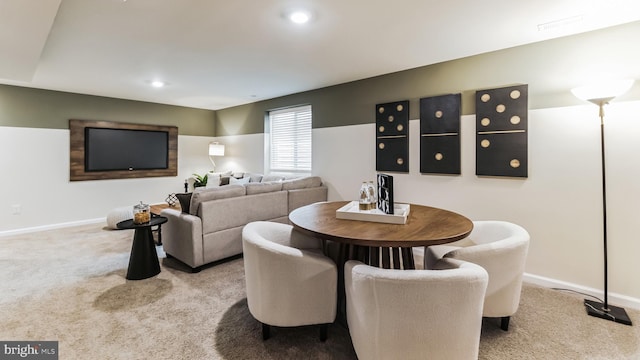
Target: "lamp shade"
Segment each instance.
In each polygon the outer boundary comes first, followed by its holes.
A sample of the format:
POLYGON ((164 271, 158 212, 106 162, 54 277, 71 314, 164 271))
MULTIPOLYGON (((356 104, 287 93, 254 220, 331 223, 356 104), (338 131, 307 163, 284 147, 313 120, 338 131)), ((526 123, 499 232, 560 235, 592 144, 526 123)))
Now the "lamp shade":
POLYGON ((209 155, 212 156, 224 156, 225 152, 225 146, 216 142, 214 142, 209 144, 209 155))
POLYGON ((634 79, 625 79, 627 80, 622 80, 603 82, 585 86, 575 88, 570 91, 578 98, 587 101, 594 100, 607 99, 609 100, 621 95, 628 91, 634 83, 634 79))

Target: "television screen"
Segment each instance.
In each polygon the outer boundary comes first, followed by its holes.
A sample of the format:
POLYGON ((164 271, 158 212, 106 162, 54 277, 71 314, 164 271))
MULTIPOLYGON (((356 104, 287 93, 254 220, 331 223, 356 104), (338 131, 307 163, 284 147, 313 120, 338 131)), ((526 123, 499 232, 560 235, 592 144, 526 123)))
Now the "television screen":
POLYGON ((168 147, 169 134, 164 131, 138 130, 107 128, 97 128, 85 127, 85 171, 143 170, 168 169, 168 147))

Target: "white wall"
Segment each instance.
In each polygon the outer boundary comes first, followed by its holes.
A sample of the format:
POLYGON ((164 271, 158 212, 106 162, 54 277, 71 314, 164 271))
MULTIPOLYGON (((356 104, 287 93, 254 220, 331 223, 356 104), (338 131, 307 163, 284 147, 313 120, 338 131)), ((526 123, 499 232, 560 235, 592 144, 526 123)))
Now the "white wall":
POLYGON ((208 143, 212 141, 212 137, 178 136, 178 176, 150 178, 69 182, 69 130, 0 127, 0 151, 1 155, 0 201, 0 233, 9 233, 13 230, 38 227, 45 227, 56 224, 89 221, 106 217, 111 209, 123 206, 132 206, 140 201, 147 203, 162 203, 169 193, 184 191, 183 182, 195 172, 202 173, 210 170, 212 166, 207 155, 208 143), (15 205, 21 206, 20 214, 13 214, 15 205))
MULTIPOLYGON (((410 121, 410 174, 394 174, 396 201, 440 207, 458 212, 474 220, 500 219, 522 224, 530 233, 532 238, 526 273, 597 289, 603 289, 603 257, 599 122, 597 106, 586 104, 582 106, 534 110, 529 110, 529 178, 523 179, 475 176, 475 116, 462 117, 462 176, 425 175, 419 174, 419 120, 410 121)), ((640 240, 636 228, 640 214, 640 161, 636 160, 636 154, 640 154, 640 102, 614 103, 606 108, 606 120, 609 247, 609 291, 640 300, 639 264, 640 240)), ((375 124, 362 125, 315 129, 313 133, 313 173, 322 176, 329 189, 329 200, 356 200, 361 181, 375 179, 375 124)), ((254 153, 245 152, 247 171, 260 171, 263 144, 261 135, 218 137, 222 143, 233 142, 239 146, 252 146, 254 153)), ((238 166, 243 167, 240 159, 236 159, 238 166)))
MULTIPOLYGON (((529 177, 525 179, 477 177, 475 173, 475 116, 463 116, 462 121, 462 176, 419 175, 419 122, 413 119, 410 124, 410 174, 394 174, 396 200, 439 207, 458 212, 474 220, 500 219, 522 224, 530 233, 532 238, 526 271, 531 274, 601 290, 603 282, 599 120, 597 108, 589 104, 580 106, 529 111, 529 177)), ((216 138, 188 136, 179 136, 178 177, 69 182, 69 130, 56 130, 0 127, 1 175, 0 180, 0 231, 102 218, 114 207, 132 205, 141 200, 149 203, 162 202, 168 193, 183 191, 183 181, 194 172, 203 173, 212 168, 206 153, 208 142, 215 140, 226 145, 226 157, 216 158, 217 170, 262 172, 264 168, 264 143, 262 134, 220 137, 216 138), (12 204, 22 205, 21 215, 12 215, 12 204)), ((635 158, 640 152, 640 102, 615 102, 606 108, 606 117, 610 292, 640 300, 639 264, 640 240, 636 228, 640 214, 640 162, 635 158)), ((322 176, 329 189, 329 200, 355 200, 361 181, 375 179, 375 124, 315 129, 313 133, 313 173, 322 176)))

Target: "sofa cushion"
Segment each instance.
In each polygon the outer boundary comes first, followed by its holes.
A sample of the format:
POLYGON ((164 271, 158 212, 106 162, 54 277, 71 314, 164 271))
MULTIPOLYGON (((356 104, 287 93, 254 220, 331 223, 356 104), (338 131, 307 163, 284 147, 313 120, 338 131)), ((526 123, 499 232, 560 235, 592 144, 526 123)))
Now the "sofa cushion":
POLYGON ((249 195, 269 192, 280 191, 282 190, 282 182, 269 182, 255 183, 251 182, 246 185, 246 194, 249 195))
POLYGON ((203 235, 218 231, 246 225, 249 222, 261 220, 269 220, 288 216, 288 208, 287 204, 288 196, 287 192, 281 191, 272 192, 217 200, 202 203, 199 211, 199 215, 202 220, 202 227, 203 235))
POLYGON ((264 175, 261 181, 264 182, 282 181, 284 178, 283 176, 279 175, 264 175))
POLYGON ((301 189, 305 188, 318 187, 322 185, 322 181, 320 177, 316 176, 311 176, 307 177, 299 178, 295 179, 285 180, 282 182, 283 190, 290 190, 301 189))
POLYGON ((199 188, 194 190, 189 208, 189 214, 197 215, 200 204, 207 201, 241 196, 244 196, 246 193, 244 186, 235 184, 232 185, 221 187, 207 189, 203 189, 199 188))

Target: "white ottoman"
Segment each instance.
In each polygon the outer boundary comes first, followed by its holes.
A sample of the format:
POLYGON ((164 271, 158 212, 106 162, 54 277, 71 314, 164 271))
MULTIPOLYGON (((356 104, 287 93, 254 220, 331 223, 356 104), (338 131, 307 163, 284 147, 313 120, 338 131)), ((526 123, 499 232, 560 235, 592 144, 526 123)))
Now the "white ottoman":
POLYGON ((121 207, 111 210, 107 216, 107 227, 111 229, 117 229, 117 224, 121 221, 127 220, 133 218, 133 214, 132 205, 127 207, 121 207))

